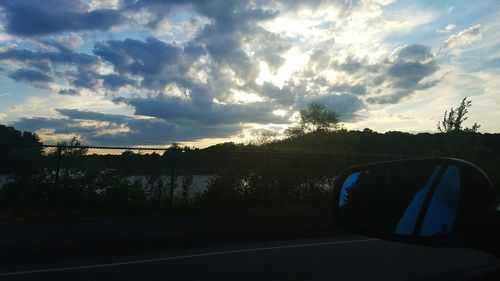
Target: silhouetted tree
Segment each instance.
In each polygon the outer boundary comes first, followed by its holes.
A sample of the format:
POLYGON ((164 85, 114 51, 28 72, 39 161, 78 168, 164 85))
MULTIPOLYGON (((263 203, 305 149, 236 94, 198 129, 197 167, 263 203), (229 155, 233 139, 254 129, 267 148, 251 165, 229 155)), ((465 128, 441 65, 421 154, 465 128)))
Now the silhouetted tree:
POLYGON ((298 126, 287 129, 286 134, 289 136, 298 136, 302 135, 306 133, 318 131, 329 131, 334 130, 339 128, 339 119, 340 115, 336 112, 332 110, 328 109, 320 103, 316 102, 311 102, 313 103, 309 103, 307 109, 301 110, 300 113, 300 121, 298 126))
POLYGON ((61 150, 61 154, 67 156, 79 156, 84 155, 88 152, 88 148, 82 146, 82 144, 79 139, 75 136, 68 142, 64 141, 60 142, 57 143, 61 150))
POLYGON ((36 134, 29 132, 22 132, 17 130, 13 127, 5 126, 0 124, 0 144, 3 145, 41 145, 40 140, 36 134))
POLYGON ((469 118, 467 117, 468 109, 472 106, 472 102, 465 97, 464 97, 460 105, 456 109, 452 107, 449 111, 445 111, 442 121, 437 123, 437 128, 439 132, 443 133, 463 131, 468 132, 476 132, 481 127, 475 122, 472 127, 468 128, 468 127, 463 128, 462 126, 463 122, 469 118))
POLYGON ((278 137, 278 133, 275 131, 267 129, 261 129, 255 132, 255 140, 254 140, 250 143, 258 146, 267 144, 271 143, 278 137))
POLYGON ((42 152, 41 142, 36 134, 29 132, 21 132, 12 127, 0 125, 0 173, 9 173, 15 170, 19 171, 23 170, 28 171, 36 166, 36 160, 39 160, 42 152))

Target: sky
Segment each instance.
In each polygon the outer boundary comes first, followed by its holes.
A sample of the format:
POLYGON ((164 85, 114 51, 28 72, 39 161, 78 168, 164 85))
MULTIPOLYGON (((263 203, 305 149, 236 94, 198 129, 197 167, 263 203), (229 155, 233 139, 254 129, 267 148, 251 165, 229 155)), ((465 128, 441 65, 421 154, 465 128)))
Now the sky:
POLYGON ((480 132, 500 132, 500 0, 465 1, 324 0, 255 0, 251 1, 235 0, 71 0, 1 0, 0 8, 0 123, 37 133, 45 143, 54 143, 76 136, 88 145, 166 145, 174 142, 201 147, 225 141, 249 142, 265 130, 279 134, 298 121, 299 111, 313 101, 339 113, 344 128, 354 130, 369 128, 377 131, 436 132, 436 125, 448 108, 458 106, 462 98, 469 97, 472 102, 468 122, 481 124, 480 132))

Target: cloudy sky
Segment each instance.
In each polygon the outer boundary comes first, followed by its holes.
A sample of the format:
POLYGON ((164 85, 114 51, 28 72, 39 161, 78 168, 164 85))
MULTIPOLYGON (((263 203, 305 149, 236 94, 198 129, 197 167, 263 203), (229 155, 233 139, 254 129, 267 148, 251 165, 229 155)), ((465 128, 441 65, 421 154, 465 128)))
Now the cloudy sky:
POLYGON ((1 0, 0 8, 0 123, 35 132, 46 142, 55 142, 77 134, 85 143, 99 145, 160 145, 178 142, 201 146, 223 141, 248 141, 261 129, 280 131, 297 121, 297 112, 314 100, 340 113, 346 129, 370 128, 379 131, 433 132, 444 111, 467 95, 473 102, 469 120, 482 124, 481 132, 500 132, 500 2, 496 0, 467 1, 323 0, 276 0, 272 1, 188 0, 1 0))

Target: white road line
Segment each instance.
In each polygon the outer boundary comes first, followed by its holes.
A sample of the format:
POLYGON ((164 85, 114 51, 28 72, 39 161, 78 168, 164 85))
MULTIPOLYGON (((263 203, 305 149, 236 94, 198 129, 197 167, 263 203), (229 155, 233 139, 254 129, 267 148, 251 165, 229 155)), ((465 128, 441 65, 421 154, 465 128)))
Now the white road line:
POLYGON ((41 273, 58 272, 62 271, 81 270, 90 269, 111 267, 127 265, 147 263, 175 260, 203 257, 221 255, 242 253, 264 251, 269 250, 282 249, 306 247, 353 243, 357 243, 375 241, 380 239, 362 239, 358 240, 354 240, 336 241, 316 243, 311 243, 277 246, 257 248, 253 248, 236 250, 219 251, 206 253, 194 254, 178 256, 157 258, 111 263, 89 265, 68 267, 54 268, 35 270, 17 271, 0 273, 0 277, 7 276, 28 274, 41 273))

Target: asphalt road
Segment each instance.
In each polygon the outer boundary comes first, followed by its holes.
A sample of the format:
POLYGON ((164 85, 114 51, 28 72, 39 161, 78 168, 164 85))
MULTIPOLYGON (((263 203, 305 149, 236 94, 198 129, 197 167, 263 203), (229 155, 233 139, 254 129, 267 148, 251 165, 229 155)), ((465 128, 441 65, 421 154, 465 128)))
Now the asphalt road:
POLYGON ((5 267, 0 266, 0 280, 83 280, 87 281, 102 280, 449 280, 454 280, 458 276, 481 273, 500 266, 500 260, 494 257, 474 250, 453 248, 434 248, 404 244, 373 239, 366 237, 343 237, 263 243, 192 249, 188 250, 102 258, 49 263, 27 264, 5 267))

